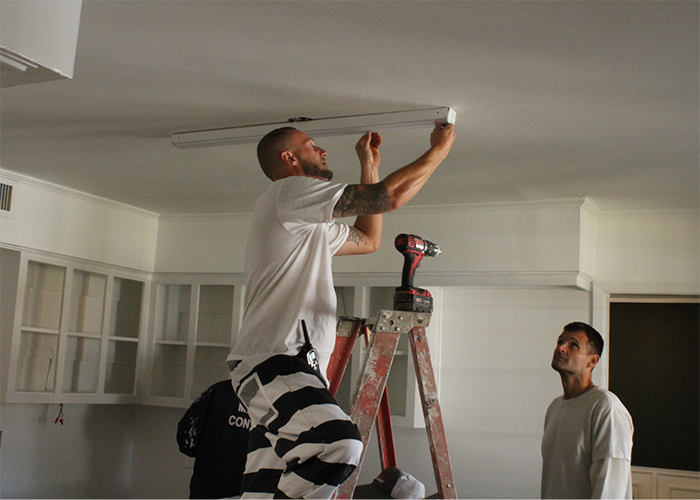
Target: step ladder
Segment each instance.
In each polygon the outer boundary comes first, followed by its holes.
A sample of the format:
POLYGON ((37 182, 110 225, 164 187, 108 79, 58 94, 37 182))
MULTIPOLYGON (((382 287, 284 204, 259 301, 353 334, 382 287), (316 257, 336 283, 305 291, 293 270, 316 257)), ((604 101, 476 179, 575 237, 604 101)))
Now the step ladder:
POLYGON ((331 394, 335 397, 357 338, 363 336, 368 347, 349 415, 360 431, 363 443, 363 451, 356 471, 339 487, 336 498, 341 499, 352 498, 373 426, 376 420, 382 469, 397 465, 393 437, 386 384, 401 334, 408 335, 414 363, 439 498, 444 499, 456 499, 457 497, 437 392, 437 388, 425 329, 430 323, 431 313, 387 310, 380 310, 376 318, 367 319, 343 317, 339 318, 335 347, 327 372, 331 394))

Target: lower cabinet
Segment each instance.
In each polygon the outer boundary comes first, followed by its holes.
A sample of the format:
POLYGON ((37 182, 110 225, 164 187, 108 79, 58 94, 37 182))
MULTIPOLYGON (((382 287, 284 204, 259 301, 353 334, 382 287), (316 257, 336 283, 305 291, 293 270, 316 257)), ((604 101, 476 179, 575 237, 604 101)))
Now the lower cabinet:
POLYGON ((642 467, 632 466, 632 475, 633 498, 638 499, 696 499, 700 498, 700 473, 691 471, 682 471, 642 467))
POLYGON ((146 330, 146 315, 150 282, 149 274, 121 270, 79 261, 2 249, 0 257, 3 305, 2 324, 3 377, 2 402, 70 403, 74 402, 109 403, 137 402, 139 398, 138 378, 143 360, 142 348, 146 330))

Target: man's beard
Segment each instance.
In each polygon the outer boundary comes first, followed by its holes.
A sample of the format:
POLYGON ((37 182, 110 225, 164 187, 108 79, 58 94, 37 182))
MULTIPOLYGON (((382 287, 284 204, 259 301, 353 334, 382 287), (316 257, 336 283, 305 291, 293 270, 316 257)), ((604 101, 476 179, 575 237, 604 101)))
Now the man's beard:
POLYGON ((323 169, 317 165, 310 162, 304 160, 300 160, 300 164, 304 173, 308 176, 322 178, 327 180, 331 180, 333 176, 333 172, 329 169, 323 169))

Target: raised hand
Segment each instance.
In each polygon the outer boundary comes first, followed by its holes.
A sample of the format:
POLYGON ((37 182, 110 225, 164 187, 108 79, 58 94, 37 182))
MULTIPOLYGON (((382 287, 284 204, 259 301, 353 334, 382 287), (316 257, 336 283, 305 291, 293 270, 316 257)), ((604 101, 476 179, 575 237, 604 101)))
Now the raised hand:
POLYGON ((430 137, 430 143, 431 147, 440 152, 443 159, 447 157, 454 143, 456 136, 454 125, 450 124, 444 125, 436 120, 435 125, 430 137))
POLYGON ((380 157, 379 148, 383 140, 379 134, 368 131, 359 139, 355 147, 356 152, 360 161, 362 167, 378 168, 380 161, 380 157))

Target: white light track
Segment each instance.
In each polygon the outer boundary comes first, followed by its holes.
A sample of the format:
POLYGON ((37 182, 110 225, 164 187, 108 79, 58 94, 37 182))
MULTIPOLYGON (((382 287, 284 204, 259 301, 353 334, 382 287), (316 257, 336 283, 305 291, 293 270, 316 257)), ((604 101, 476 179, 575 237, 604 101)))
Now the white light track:
POLYGON ((253 143, 257 142, 270 131, 285 126, 291 126, 305 132, 313 137, 336 136, 362 134, 369 130, 374 132, 393 129, 408 129, 430 127, 437 121, 454 124, 456 120, 456 112, 448 107, 441 107, 419 110, 369 114, 340 117, 316 119, 292 119, 287 122, 209 130, 178 133, 172 135, 172 143, 176 149, 185 149, 253 143))

